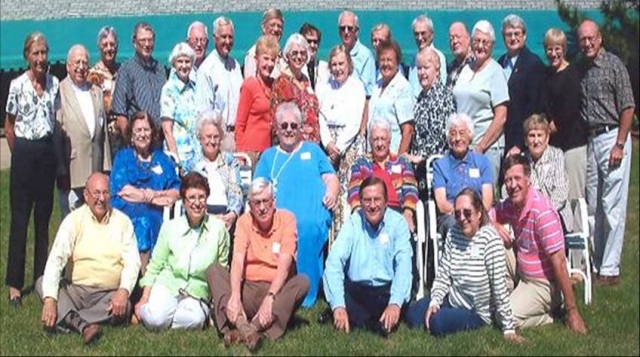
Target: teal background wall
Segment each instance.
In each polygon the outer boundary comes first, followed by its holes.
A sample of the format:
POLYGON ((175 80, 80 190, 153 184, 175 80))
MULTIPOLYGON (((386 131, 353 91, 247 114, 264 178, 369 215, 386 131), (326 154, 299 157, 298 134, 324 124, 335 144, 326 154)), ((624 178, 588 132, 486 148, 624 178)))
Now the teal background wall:
MULTIPOLYGON (((133 26, 140 20, 148 21, 156 31, 156 42, 154 55, 161 63, 168 65, 167 58, 174 45, 186 38, 186 29, 192 21, 199 20, 207 24, 211 35, 211 24, 216 17, 224 15, 232 19, 235 26, 235 45, 232 54, 239 62, 243 62, 245 52, 255 41, 260 34, 260 26, 261 12, 235 12, 233 13, 212 13, 163 15, 127 17, 77 18, 38 21, 32 20, 4 21, 0 22, 0 69, 6 70, 24 67, 25 63, 22 57, 23 42, 29 32, 37 30, 43 32, 48 40, 50 48, 50 62, 65 61, 68 49, 75 43, 83 44, 90 52, 90 62, 94 63, 99 59, 96 42, 97 31, 104 25, 112 25, 118 32, 120 44, 118 57, 120 61, 130 57, 133 53, 131 38, 133 26)), ((477 21, 483 19, 489 20, 493 24, 497 37, 494 52, 496 58, 506 50, 499 34, 502 19, 510 13, 518 13, 526 22, 528 35, 527 43, 531 50, 544 59, 542 44, 544 34, 549 27, 557 27, 567 31, 567 26, 561 21, 555 10, 434 10, 428 11, 389 10, 385 11, 357 11, 360 21, 360 40, 370 48, 370 29, 376 24, 382 22, 387 23, 391 28, 393 36, 403 49, 403 62, 408 63, 416 51, 411 29, 411 22, 418 14, 427 13, 434 23, 435 33, 435 46, 443 52, 449 62, 451 55, 448 44, 448 27, 454 21, 463 21, 470 30, 477 21)), ((337 21, 340 11, 301 11, 285 13, 285 29, 281 46, 289 35, 297 31, 306 20, 321 29, 322 37, 320 56, 326 58, 332 46, 341 42, 337 32, 337 21)), ((597 21, 602 19, 598 10, 584 10, 590 17, 597 21)), ((212 50, 213 44, 210 39, 208 50, 212 50)))

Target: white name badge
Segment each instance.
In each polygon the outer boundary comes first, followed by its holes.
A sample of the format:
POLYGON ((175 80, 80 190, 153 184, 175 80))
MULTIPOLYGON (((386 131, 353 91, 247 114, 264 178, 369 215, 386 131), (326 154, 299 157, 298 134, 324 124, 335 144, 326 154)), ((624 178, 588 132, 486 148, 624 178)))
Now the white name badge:
POLYGON ((311 153, 309 152, 302 152, 300 156, 301 160, 310 160, 311 158, 311 153))
POLYGON ((383 233, 380 233, 378 238, 381 244, 385 245, 386 244, 389 242, 389 235, 385 232, 381 232, 383 233))
POLYGON ((471 258, 479 258, 481 255, 481 251, 479 247, 475 246, 472 246, 470 252, 471 258))
POLYGON ((393 165, 392 165, 391 169, 392 173, 394 173, 398 174, 402 172, 402 168, 401 165, 397 164, 393 165))
POLYGON ((272 252, 275 254, 279 254, 280 252, 281 244, 278 242, 273 242, 272 245, 272 252))
POLYGON ((154 166, 151 170, 155 173, 159 175, 163 174, 163 170, 161 166, 159 165, 155 165, 157 166, 154 166))
POLYGON ((470 168, 469 171, 469 176, 472 178, 479 178, 480 176, 480 170, 477 168, 470 168))

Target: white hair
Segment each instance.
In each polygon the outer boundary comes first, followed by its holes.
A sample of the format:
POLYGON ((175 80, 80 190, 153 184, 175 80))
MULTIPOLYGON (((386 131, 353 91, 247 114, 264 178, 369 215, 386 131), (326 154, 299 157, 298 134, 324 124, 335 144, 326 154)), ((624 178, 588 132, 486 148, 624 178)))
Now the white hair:
POLYGON ((426 23, 427 27, 431 32, 432 33, 434 33, 434 29, 432 20, 428 17, 426 15, 422 14, 422 15, 417 16, 412 22, 411 26, 412 30, 415 30, 415 26, 419 23, 423 23, 422 22, 426 23))
POLYGON ((274 196, 273 191, 273 186, 271 182, 267 179, 263 177, 258 177, 253 180, 250 185, 248 194, 249 198, 252 198, 253 196, 262 192, 265 190, 269 191, 271 197, 273 197, 274 196))
POLYGON ((416 57, 416 63, 419 64, 420 60, 423 59, 428 62, 432 63, 435 66, 436 70, 436 75, 439 75, 439 70, 441 65, 439 56, 438 55, 433 48, 429 47, 426 47, 419 51, 416 57))
POLYGON ((446 127, 446 132, 448 133, 452 127, 456 126, 463 125, 468 129, 470 138, 473 138, 474 134, 474 125, 472 119, 465 113, 453 113, 447 118, 446 127))
POLYGON ((348 10, 344 10, 339 16, 338 23, 339 25, 344 16, 348 15, 352 15, 354 19, 354 25, 359 28, 359 21, 358 16, 353 12, 348 10))
POLYGON ((297 45, 303 47, 304 49, 307 53, 307 62, 309 59, 309 45, 307 41, 304 36, 298 33, 293 33, 295 34, 290 35, 285 44, 283 54, 284 52, 284 56, 288 59, 288 54, 290 50, 293 45, 297 45))
POLYGON ((214 125, 218 129, 220 137, 223 138, 225 134, 222 125, 222 117, 219 111, 210 110, 206 110, 200 114, 196 122, 196 133, 198 137, 200 136, 204 127, 209 124, 214 125))
POLYGON ((187 37, 188 39, 190 35, 192 30, 197 27, 201 27, 204 29, 205 37, 208 37, 208 31, 207 27, 203 22, 199 21, 193 21, 189 26, 187 30, 187 37))
POLYGON ((489 35, 491 40, 495 43, 495 32, 493 27, 489 21, 485 20, 479 20, 474 26, 472 30, 472 38, 476 31, 478 31, 489 35))
POLYGON ((519 16, 515 14, 509 14, 503 19, 502 24, 502 29, 503 33, 504 31, 507 27, 520 28, 522 29, 523 33, 526 33, 526 27, 523 19, 519 16))
POLYGON ((185 42, 181 42, 176 44, 172 50, 168 58, 169 62, 173 65, 174 61, 178 58, 182 56, 186 56, 190 58, 192 63, 195 61, 195 53, 191 46, 185 42))
POLYGON ((297 104, 293 102, 282 102, 277 108, 275 114, 275 120, 278 125, 283 119, 284 114, 290 112, 294 115, 300 125, 303 121, 302 114, 297 104))
POLYGON ((214 36, 218 34, 219 30, 218 30, 220 27, 229 25, 231 26, 231 30, 234 31, 234 26, 232 20, 223 16, 220 16, 214 20, 213 23, 213 32, 214 36))
POLYGON ((87 58, 87 62, 89 59, 89 54, 87 50, 83 45, 79 44, 72 45, 68 52, 67 57, 67 63, 69 63, 71 59, 72 54, 76 51, 78 50, 82 50, 87 58))
POLYGON ((112 35, 117 46, 119 42, 118 43, 118 38, 116 30, 111 26, 106 25, 108 26, 103 26, 99 31, 97 37, 97 45, 99 49, 101 44, 102 40, 110 35, 112 35))
POLYGON ((374 128, 382 129, 386 131, 388 134, 390 140, 391 138, 391 127, 390 123, 386 119, 378 117, 375 117, 371 122, 368 132, 368 141, 372 140, 371 139, 371 135, 373 131, 374 128))

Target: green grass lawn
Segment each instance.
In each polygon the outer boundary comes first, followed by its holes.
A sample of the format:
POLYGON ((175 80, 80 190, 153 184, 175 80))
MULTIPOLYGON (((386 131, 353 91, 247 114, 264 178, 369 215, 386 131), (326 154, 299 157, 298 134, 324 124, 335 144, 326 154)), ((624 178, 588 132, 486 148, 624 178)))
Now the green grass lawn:
MULTIPOLYGON (((335 332, 331 326, 317 324, 316 318, 325 305, 319 303, 312 309, 298 312, 296 326, 277 342, 265 342, 258 353, 268 355, 640 355, 639 338, 639 223, 639 144, 634 142, 633 167, 629 194, 626 232, 622 258, 622 285, 610 288, 594 288, 592 306, 583 306, 582 285, 575 289, 580 310, 589 330, 588 335, 582 336, 571 333, 559 321, 553 325, 522 331, 528 342, 520 345, 511 344, 504 341, 499 330, 494 328, 485 328, 479 331, 458 334, 447 338, 437 339, 421 331, 410 330, 404 325, 388 339, 383 339, 368 332, 357 331, 347 335, 335 332)), ((225 349, 215 330, 149 332, 140 326, 117 328, 106 327, 102 338, 96 345, 85 347, 77 334, 47 334, 42 330, 40 322, 41 304, 32 292, 24 296, 22 309, 13 309, 8 303, 6 288, 3 283, 0 292, 0 355, 249 355, 243 345, 225 349)), ((5 277, 10 215, 8 181, 8 171, 1 171, 0 176, 0 277, 5 277)), ((25 282, 32 282, 32 256, 33 244, 29 241, 25 282)), ((52 242, 59 222, 57 201, 50 227, 50 235, 52 242)))

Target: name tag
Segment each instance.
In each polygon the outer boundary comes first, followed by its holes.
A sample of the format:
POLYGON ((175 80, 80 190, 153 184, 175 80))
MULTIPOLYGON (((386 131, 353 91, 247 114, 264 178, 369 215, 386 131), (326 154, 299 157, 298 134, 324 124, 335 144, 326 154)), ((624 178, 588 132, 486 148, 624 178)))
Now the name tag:
POLYGON ((396 165, 392 165, 391 169, 392 173, 394 173, 398 174, 402 172, 402 168, 400 164, 394 164, 396 165))
POLYGON ((159 175, 163 174, 163 170, 161 166, 159 165, 155 165, 157 166, 154 166, 151 170, 155 173, 159 175))
POLYGON ((388 244, 389 242, 389 235, 385 232, 383 232, 379 234, 378 238, 381 244, 384 245, 388 244))
POLYGON ((272 251, 274 254, 278 254, 280 253, 281 245, 279 242, 273 242, 272 247, 272 251))
POLYGON ((470 250, 470 254, 471 258, 477 258, 481 257, 481 251, 479 247, 475 246, 472 246, 470 250))
POLYGON ((310 160, 311 158, 311 153, 309 152, 304 152, 303 154, 302 152, 300 156, 301 160, 310 160))
POLYGON ((477 168, 470 168, 469 171, 469 176, 472 178, 479 178, 480 176, 480 170, 477 168))

